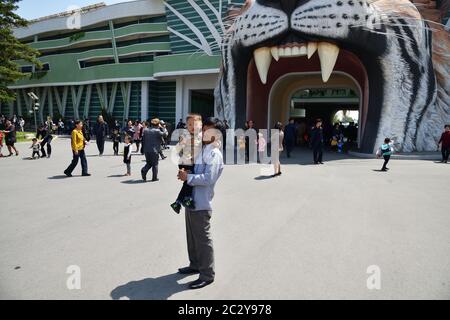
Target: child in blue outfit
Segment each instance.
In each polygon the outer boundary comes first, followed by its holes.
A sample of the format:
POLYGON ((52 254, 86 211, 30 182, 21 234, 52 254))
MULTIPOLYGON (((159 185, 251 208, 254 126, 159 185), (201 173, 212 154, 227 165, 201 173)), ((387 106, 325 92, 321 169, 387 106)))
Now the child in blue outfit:
POLYGON ((381 155, 384 159, 384 163, 382 168, 381 171, 386 171, 390 169, 386 167, 391 157, 393 150, 392 145, 392 141, 388 138, 387 137, 384 141, 384 142, 380 147, 377 153, 378 157, 381 157, 381 155))

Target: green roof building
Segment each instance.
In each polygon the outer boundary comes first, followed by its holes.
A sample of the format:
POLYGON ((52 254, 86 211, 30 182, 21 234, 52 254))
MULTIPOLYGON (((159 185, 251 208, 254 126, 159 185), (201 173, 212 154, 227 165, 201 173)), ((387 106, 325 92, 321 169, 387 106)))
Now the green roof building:
POLYGON ((19 61, 22 71, 30 73, 30 77, 25 78, 10 86, 18 94, 15 103, 0 105, 0 113, 27 117, 32 109, 32 102, 26 93, 33 92, 39 97, 38 121, 43 122, 46 117, 72 119, 95 118, 104 110, 115 119, 121 121, 126 119, 141 120, 156 117, 173 123, 186 116, 190 112, 196 112, 206 116, 214 116, 214 89, 217 83, 220 65, 220 43, 224 28, 222 21, 230 7, 242 5, 242 1, 204 0, 200 1, 186 0, 140 0, 110 5, 101 3, 30 21, 29 27, 14 30, 16 37, 41 52, 40 59, 45 66, 39 71, 32 65, 19 61))

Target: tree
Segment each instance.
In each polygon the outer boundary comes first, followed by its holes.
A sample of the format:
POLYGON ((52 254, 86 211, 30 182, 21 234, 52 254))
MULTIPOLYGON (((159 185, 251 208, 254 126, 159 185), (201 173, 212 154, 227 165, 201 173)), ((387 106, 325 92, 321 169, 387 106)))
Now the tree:
POLYGON ((31 75, 28 73, 22 73, 19 68, 19 64, 14 61, 23 60, 34 64, 38 69, 42 68, 42 63, 36 58, 40 55, 38 51, 25 44, 22 43, 14 36, 13 31, 14 28, 25 27, 29 24, 27 21, 13 12, 18 8, 17 3, 21 0, 1 0, 0 3, 0 102, 10 102, 15 100, 15 93, 11 90, 7 88, 7 86, 22 78, 31 75))

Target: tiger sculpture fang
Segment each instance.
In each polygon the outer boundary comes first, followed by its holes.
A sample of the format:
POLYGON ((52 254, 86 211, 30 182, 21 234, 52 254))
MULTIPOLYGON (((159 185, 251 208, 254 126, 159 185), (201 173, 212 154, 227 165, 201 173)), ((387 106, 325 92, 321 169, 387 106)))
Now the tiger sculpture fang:
POLYGON ((261 121, 270 126, 282 119, 270 119, 270 113, 263 107, 249 103, 255 96, 269 106, 269 92, 281 73, 279 69, 282 64, 287 74, 290 68, 300 73, 306 70, 318 72, 324 84, 332 80, 335 74, 360 74, 359 86, 362 88, 359 145, 362 152, 372 153, 387 136, 395 140, 397 149, 404 152, 423 151, 436 151, 437 141, 445 124, 450 123, 450 55, 449 33, 441 27, 423 20, 413 3, 406 0, 380 0, 376 1, 358 0, 248 0, 240 11, 236 14, 223 39, 221 72, 216 92, 216 113, 228 120, 233 127, 241 127, 247 117, 262 114, 261 121), (258 78, 249 76, 254 68, 258 78))

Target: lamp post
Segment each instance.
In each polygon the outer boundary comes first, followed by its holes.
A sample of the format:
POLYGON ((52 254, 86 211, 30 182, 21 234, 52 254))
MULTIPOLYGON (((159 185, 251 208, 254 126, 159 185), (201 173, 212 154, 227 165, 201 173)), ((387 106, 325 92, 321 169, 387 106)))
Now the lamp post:
POLYGON ((28 95, 32 100, 33 104, 32 109, 33 107, 34 120, 35 128, 35 132, 37 132, 37 123, 36 112, 39 108, 39 103, 35 102, 39 100, 38 96, 32 92, 29 92, 28 95))

